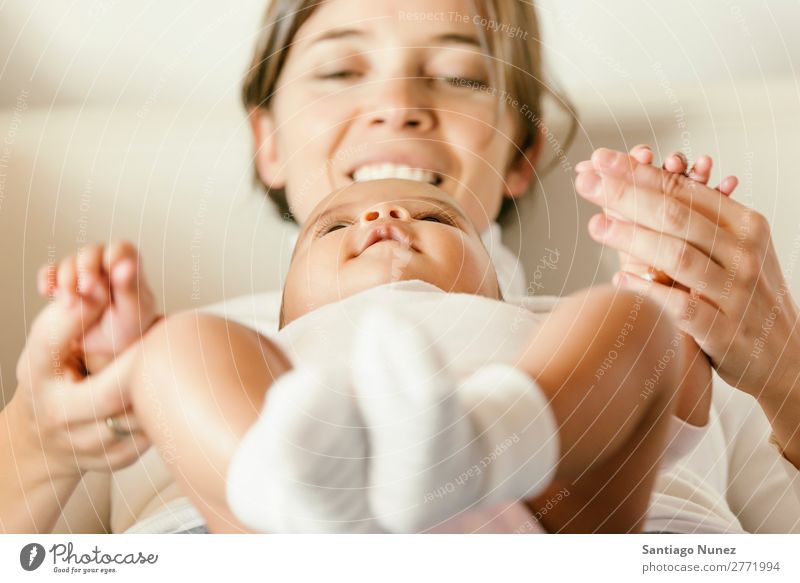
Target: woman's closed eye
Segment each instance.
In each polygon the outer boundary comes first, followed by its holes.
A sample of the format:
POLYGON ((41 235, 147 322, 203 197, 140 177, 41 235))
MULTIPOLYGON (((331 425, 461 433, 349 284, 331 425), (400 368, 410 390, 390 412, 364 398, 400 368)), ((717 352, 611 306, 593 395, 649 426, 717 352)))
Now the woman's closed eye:
POLYGON ((352 81, 362 78, 368 70, 363 58, 353 54, 341 57, 327 59, 314 68, 313 76, 316 80, 323 81, 352 81))
POLYGON ((459 89, 467 89, 485 91, 490 89, 489 72, 485 61, 485 57, 481 54, 461 51, 444 50, 432 58, 425 68, 425 73, 430 79, 441 82, 448 87, 459 89))
POLYGON ((484 91, 488 90, 490 87, 487 80, 475 78, 470 78, 459 76, 443 76, 437 78, 440 80, 455 88, 460 88, 484 91))
POLYGON ((353 70, 342 70, 338 71, 335 71, 317 74, 316 78, 320 80, 333 81, 337 81, 352 80, 358 78, 361 74, 360 72, 353 70))

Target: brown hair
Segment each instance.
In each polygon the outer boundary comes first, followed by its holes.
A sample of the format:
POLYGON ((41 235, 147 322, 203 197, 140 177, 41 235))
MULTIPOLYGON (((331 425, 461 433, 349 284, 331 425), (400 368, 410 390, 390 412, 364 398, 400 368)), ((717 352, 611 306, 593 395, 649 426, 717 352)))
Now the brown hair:
MULTIPOLYGON (((482 16, 490 25, 486 25, 478 19, 474 20, 480 42, 495 66, 491 67, 493 85, 517 100, 518 134, 515 141, 518 149, 515 161, 540 138, 543 123, 541 111, 543 95, 550 94, 574 119, 565 142, 564 151, 573 139, 577 128, 573 111, 567 100, 550 89, 544 80, 538 19, 531 0, 471 0, 473 14, 482 16)), ((293 40, 298 31, 324 0, 270 0, 250 67, 244 80, 241 92, 242 103, 249 114, 258 108, 268 109, 276 90, 277 81, 285 63, 293 40)), ((294 221, 284 189, 269 187, 261 181, 258 170, 254 168, 254 181, 264 189, 285 220, 294 221)), ((516 200, 505 197, 498 218, 502 221, 516 205, 516 200)), ((502 100, 498 99, 498 114, 503 105, 502 100)))

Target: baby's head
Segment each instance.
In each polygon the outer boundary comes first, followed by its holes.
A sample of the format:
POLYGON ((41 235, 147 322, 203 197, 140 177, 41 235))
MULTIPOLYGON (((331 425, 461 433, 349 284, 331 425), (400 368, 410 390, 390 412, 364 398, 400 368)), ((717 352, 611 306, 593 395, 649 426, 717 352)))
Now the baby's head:
POLYGON ((333 193, 319 203, 303 227, 298 238, 285 284, 281 314, 281 327, 312 310, 376 286, 395 281, 420 279, 449 292, 466 293, 501 299, 496 273, 478 232, 461 207, 448 195, 432 185, 410 180, 388 179, 355 183, 333 193))

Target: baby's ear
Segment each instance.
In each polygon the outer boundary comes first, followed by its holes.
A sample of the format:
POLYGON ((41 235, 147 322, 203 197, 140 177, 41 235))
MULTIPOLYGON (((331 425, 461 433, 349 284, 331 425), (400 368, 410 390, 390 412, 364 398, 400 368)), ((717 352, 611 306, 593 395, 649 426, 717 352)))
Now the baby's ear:
POLYGON ((261 108, 252 108, 249 114, 254 146, 256 168, 262 181, 271 188, 281 188, 285 187, 284 165, 278 153, 277 138, 272 117, 269 112, 261 108))
POLYGON ((523 196, 528 190, 535 173, 535 167, 541 154, 544 141, 544 137, 540 130, 537 134, 533 144, 525 149, 522 153, 515 152, 515 156, 510 165, 506 174, 506 181, 505 196, 512 198, 517 198, 523 196))

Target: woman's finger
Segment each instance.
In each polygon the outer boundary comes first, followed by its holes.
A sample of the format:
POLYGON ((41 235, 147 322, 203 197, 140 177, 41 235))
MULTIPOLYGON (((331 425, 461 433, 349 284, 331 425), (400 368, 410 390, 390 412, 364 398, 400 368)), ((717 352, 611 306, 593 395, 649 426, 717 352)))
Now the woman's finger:
POLYGON ((699 290, 712 301, 720 305, 727 272, 704 253, 681 239, 626 222, 610 218, 603 214, 593 216, 588 226, 592 237, 606 245, 639 258, 645 258, 655 268, 666 273, 669 277, 691 289, 699 290))
POLYGON ((33 322, 23 353, 18 364, 18 373, 23 372, 25 378, 34 379, 38 385, 56 375, 63 375, 68 364, 73 363, 74 343, 81 339, 84 331, 96 323, 105 308, 102 304, 78 298, 75 303, 71 305, 59 300, 49 302, 33 322))
POLYGON ((644 164, 652 164, 654 156, 652 149, 646 144, 639 144, 630 149, 630 155, 636 159, 639 163, 644 164))
POLYGON ((700 294, 643 279, 636 274, 625 272, 618 272, 615 277, 616 285, 635 291, 654 300, 668 312, 678 328, 693 337, 703 351, 708 355, 720 353, 726 338, 730 337, 727 328, 730 321, 718 308, 710 303, 700 294))
POLYGON ((66 453, 71 453, 77 457, 101 455, 118 442, 120 438, 108 426, 105 419, 100 418, 68 426, 61 433, 62 444, 61 449, 66 453))
POLYGON ((45 395, 50 418, 55 424, 62 423, 66 425, 124 415, 131 405, 131 400, 129 391, 131 374, 139 353, 139 345, 137 344, 118 355, 113 362, 96 374, 90 376, 78 383, 74 383, 65 390, 54 390, 45 395))
POLYGON ((717 190, 726 196, 730 197, 737 187, 739 182, 737 176, 728 176, 722 180, 715 190, 717 190))
POLYGON ((664 170, 677 174, 686 174, 688 167, 688 161, 686 157, 682 152, 677 151, 670 154, 664 161, 662 166, 664 170))
POLYGON ((689 178, 704 185, 706 185, 710 179, 711 172, 713 167, 713 161, 711 157, 707 155, 701 155, 696 161, 687 174, 689 178))
MULTIPOLYGON (((580 174, 576 180, 576 191, 590 201, 606 209, 609 215, 629 223, 635 223, 647 228, 676 238, 685 240, 722 266, 728 266, 735 258, 737 241, 735 236, 686 204, 680 199, 667 196, 647 188, 637 188, 634 196, 629 193, 629 184, 621 180, 587 172, 580 174)), ((636 256, 647 259, 649 254, 636 256)))
POLYGON ((150 442, 144 433, 138 432, 124 439, 112 439, 106 447, 101 447, 94 451, 80 452, 76 448, 74 457, 79 458, 79 466, 86 471, 97 471, 106 472, 121 469, 128 466, 140 458, 150 448, 150 442))
POLYGON ((698 183, 684 176, 648 165, 639 164, 635 159, 622 153, 602 148, 593 152, 592 160, 595 170, 606 177, 617 179, 621 189, 615 193, 619 198, 626 197, 635 198, 639 190, 644 188, 672 197, 678 198, 695 210, 726 229, 734 229, 741 219, 742 214, 748 210, 741 204, 727 197, 720 197, 719 192, 698 183))

